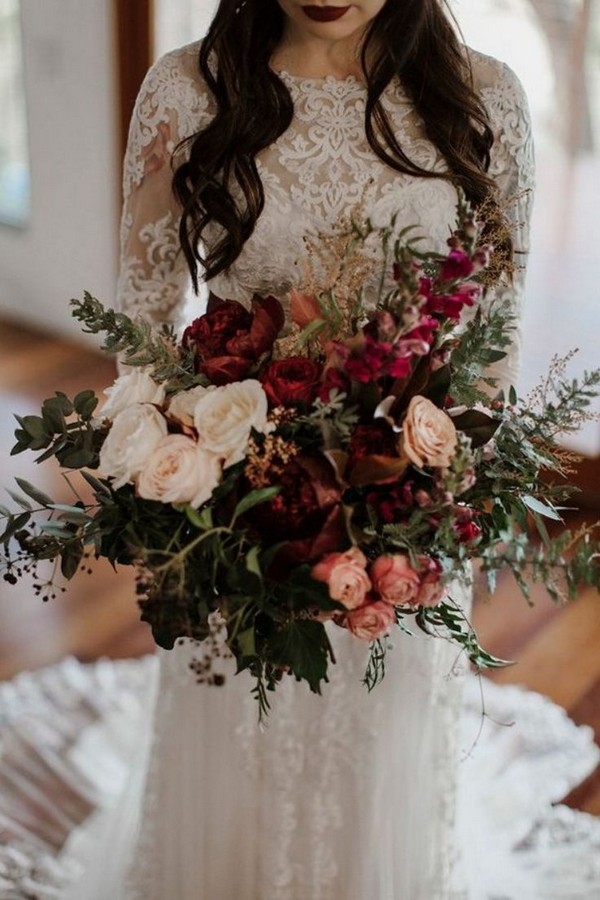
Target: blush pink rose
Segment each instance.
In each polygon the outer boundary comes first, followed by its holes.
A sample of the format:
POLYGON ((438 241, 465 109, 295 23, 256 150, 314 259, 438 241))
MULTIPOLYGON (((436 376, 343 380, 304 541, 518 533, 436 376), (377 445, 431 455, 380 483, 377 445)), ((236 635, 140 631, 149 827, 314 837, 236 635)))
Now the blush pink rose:
POLYGON ((311 574, 314 579, 324 582, 328 585, 330 597, 341 603, 349 610, 355 609, 363 604, 367 593, 372 587, 371 582, 365 570, 367 559, 357 547, 353 547, 345 552, 330 553, 312 568, 311 574))
POLYGON ((369 602, 348 613, 345 619, 345 624, 354 636, 362 640, 373 641, 378 639, 389 633, 396 620, 393 607, 383 601, 379 600, 374 602, 369 602))
POLYGON ((418 605, 417 597, 421 583, 421 578, 418 572, 411 566, 408 556, 404 554, 395 554, 393 555, 381 556, 376 559, 371 568, 370 573, 374 588, 380 596, 382 601, 393 606, 418 605))
POLYGON ((455 455, 457 443, 457 435, 456 428, 450 416, 438 408, 428 399, 419 395, 411 397, 404 422, 401 445, 402 451, 412 463, 420 468, 427 466, 435 468, 447 468, 455 455))

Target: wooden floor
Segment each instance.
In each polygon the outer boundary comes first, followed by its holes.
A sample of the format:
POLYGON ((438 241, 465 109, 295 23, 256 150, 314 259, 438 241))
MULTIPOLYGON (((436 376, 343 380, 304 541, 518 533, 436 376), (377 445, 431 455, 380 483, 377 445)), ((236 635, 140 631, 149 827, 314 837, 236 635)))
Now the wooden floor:
MULTIPOLYGON (((534 591, 535 605, 531 610, 508 579, 503 580, 493 600, 477 600, 473 617, 484 646, 496 655, 517 661, 515 665, 493 675, 497 682, 520 684, 540 692, 562 705, 576 722, 592 726, 600 745, 600 598, 594 591, 584 591, 577 601, 564 608, 557 608, 542 591, 534 591)), ((129 571, 114 572, 106 563, 93 564, 93 575, 78 574, 65 594, 46 604, 35 598, 26 580, 14 588, 0 581, 0 679, 7 679, 20 671, 49 665, 70 653, 87 662, 102 656, 117 658, 141 655, 152 650, 153 645, 146 626, 139 624, 129 571)), ((35 467, 31 454, 9 457, 13 442, 14 414, 37 414, 42 400, 56 389, 72 395, 88 386, 100 390, 114 378, 113 361, 79 347, 0 322, 0 485, 10 486, 14 475, 24 476, 58 499, 70 500, 70 490, 58 471, 50 465, 35 467)), ((571 805, 600 816, 600 768, 566 800, 571 805)), ((590 513, 588 520, 598 519, 598 514, 590 513)))

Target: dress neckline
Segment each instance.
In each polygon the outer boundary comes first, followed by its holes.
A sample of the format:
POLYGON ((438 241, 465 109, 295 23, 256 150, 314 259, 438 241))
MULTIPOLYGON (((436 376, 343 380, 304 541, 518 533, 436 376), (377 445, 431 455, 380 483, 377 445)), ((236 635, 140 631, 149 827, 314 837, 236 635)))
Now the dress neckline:
POLYGON ((274 73, 284 80, 295 84, 306 83, 318 86, 332 86, 336 87, 341 85, 356 86, 366 90, 367 86, 365 82, 354 75, 350 74, 343 78, 339 78, 333 75, 327 75, 319 77, 315 77, 293 74, 284 69, 277 70, 273 69, 274 73))

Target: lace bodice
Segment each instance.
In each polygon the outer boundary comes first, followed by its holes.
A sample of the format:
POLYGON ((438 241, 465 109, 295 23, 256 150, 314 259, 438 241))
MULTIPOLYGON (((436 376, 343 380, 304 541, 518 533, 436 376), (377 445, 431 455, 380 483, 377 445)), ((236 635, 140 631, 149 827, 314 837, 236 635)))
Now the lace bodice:
MULTIPOLYGON (((398 174, 378 159, 367 142, 364 129, 366 86, 354 77, 311 79, 280 73, 294 101, 294 118, 288 130, 258 157, 258 166, 265 191, 265 207, 254 231, 234 265, 208 285, 216 295, 248 302, 254 292, 275 294, 284 302, 291 287, 304 285, 310 245, 340 229, 340 223, 368 217, 377 225, 387 226, 395 214, 397 227, 416 226, 430 248, 442 250, 455 217, 456 190, 448 181, 398 174)), ((133 118, 125 164, 121 275, 119 285, 120 308, 155 322, 169 321, 179 324, 189 290, 189 274, 176 237, 180 212, 171 189, 171 157, 180 141, 201 129, 214 114, 213 100, 197 69, 198 42, 170 53, 157 62, 144 81, 133 118)), ((515 249, 527 252, 533 166, 530 123, 526 100, 518 79, 506 65, 470 50, 475 81, 489 112, 495 136, 490 172, 499 185, 502 200, 513 224, 515 249)), ((387 87, 382 101, 404 151, 422 168, 443 171, 446 164, 424 133, 423 125, 398 81, 387 87)), ((514 380, 519 343, 518 336, 500 374, 504 380, 514 380)), ((517 271, 510 293, 517 312, 523 285, 523 271, 517 271)), ((380 273, 373 267, 374 283, 380 273)))

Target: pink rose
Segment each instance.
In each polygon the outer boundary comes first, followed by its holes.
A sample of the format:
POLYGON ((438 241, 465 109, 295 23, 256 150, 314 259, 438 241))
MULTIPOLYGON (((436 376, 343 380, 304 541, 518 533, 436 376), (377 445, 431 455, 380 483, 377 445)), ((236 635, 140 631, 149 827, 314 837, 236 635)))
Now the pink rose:
POLYGON ((382 601, 376 601, 367 603, 348 613, 346 617, 345 624, 354 636, 362 640, 373 641, 378 639, 387 634, 395 623, 396 619, 393 607, 382 601))
POLYGON ((427 607, 436 607, 441 601, 445 592, 445 588, 441 580, 442 568, 438 560, 421 554, 418 559, 420 567, 420 585, 415 605, 427 607))
POLYGON ((408 556, 404 554, 395 554, 391 556, 381 556, 373 563, 370 572, 374 588, 380 596, 382 601, 393 606, 418 605, 417 599, 421 581, 419 573, 412 568, 408 556))
POLYGON ((311 574, 314 579, 325 582, 328 586, 330 597, 341 603, 349 610, 355 609, 363 604, 366 595, 372 586, 365 569, 367 561, 363 553, 355 546, 343 553, 330 553, 312 568, 311 574))

